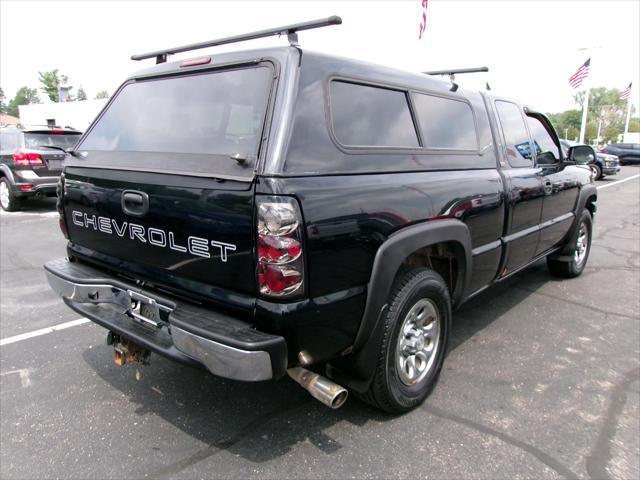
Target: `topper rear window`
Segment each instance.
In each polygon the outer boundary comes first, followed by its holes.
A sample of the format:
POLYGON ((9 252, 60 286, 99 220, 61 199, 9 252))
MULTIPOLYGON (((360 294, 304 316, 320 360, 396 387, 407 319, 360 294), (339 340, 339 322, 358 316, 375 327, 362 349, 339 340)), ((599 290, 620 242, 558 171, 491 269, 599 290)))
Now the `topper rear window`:
POLYGON ((114 163, 119 167, 162 167, 170 170, 193 169, 216 173, 238 173, 230 156, 238 154, 254 162, 257 155, 273 76, 270 67, 255 67, 132 82, 123 87, 87 135, 78 148, 89 153, 86 163, 114 163), (111 152, 106 161, 105 152, 111 152))

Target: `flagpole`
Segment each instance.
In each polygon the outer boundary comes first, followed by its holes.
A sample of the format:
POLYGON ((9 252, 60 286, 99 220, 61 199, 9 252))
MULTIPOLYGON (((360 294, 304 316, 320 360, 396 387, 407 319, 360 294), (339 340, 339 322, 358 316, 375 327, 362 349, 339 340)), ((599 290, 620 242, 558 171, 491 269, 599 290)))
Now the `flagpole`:
POLYGON ((583 107, 583 111, 581 125, 579 140, 579 143, 584 143, 585 138, 587 121, 589 100, 591 85, 591 80, 593 68, 593 58, 594 50, 602 48, 601 46, 593 46, 591 47, 581 48, 577 50, 586 51, 589 55, 588 54, 589 62, 589 73, 586 79, 585 85, 587 86, 585 94, 585 99, 583 107))
POLYGON ((589 87, 585 92, 585 97, 583 105, 583 110, 582 117, 581 126, 580 130, 579 143, 583 144, 585 139, 586 127, 588 109, 590 89, 589 87))
POLYGON ((631 110, 631 97, 629 96, 627 100, 628 106, 626 119, 624 133, 623 138, 623 142, 626 142, 626 137, 627 137, 629 132, 628 132, 630 120, 631 110))

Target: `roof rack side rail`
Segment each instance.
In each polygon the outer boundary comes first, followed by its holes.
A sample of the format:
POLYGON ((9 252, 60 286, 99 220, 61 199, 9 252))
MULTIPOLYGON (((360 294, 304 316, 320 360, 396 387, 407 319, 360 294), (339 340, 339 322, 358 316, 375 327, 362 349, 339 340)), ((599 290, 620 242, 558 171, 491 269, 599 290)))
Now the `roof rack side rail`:
POLYGON ((210 47, 245 41, 272 36, 287 34, 291 44, 297 45, 297 36, 294 34, 299 31, 313 29, 333 25, 338 25, 342 23, 342 19, 338 16, 331 16, 326 18, 274 28, 213 40, 177 47, 141 54, 131 56, 131 59, 137 61, 156 57, 156 63, 165 63, 168 55, 210 47))
POLYGON ((481 67, 474 67, 470 68, 454 69, 434 71, 426 71, 421 73, 429 75, 451 75, 469 73, 487 72, 490 70, 485 65, 481 67))

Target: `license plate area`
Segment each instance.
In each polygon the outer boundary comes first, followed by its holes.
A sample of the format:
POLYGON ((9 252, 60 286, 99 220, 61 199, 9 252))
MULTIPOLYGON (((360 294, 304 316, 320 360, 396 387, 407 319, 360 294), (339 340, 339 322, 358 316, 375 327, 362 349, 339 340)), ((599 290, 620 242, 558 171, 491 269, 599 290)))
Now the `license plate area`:
POLYGON ((159 328, 168 323, 168 317, 171 311, 170 308, 158 303, 156 300, 134 291, 128 289, 127 293, 131 299, 131 307, 127 313, 137 322, 144 326, 155 329, 159 328))
POLYGON ((49 170, 62 170, 63 166, 63 160, 55 160, 51 159, 53 160, 47 160, 47 165, 49 170))

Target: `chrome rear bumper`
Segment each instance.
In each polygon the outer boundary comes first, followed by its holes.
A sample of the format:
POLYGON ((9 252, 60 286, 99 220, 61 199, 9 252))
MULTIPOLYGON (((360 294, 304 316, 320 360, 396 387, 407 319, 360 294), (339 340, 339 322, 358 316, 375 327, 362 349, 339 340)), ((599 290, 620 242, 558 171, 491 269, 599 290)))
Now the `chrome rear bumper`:
POLYGON ((189 304, 174 301, 125 283, 89 266, 61 259, 46 263, 45 270, 49 284, 69 307, 104 327, 151 350, 182 363, 202 365, 215 375, 242 381, 260 381, 284 376, 287 364, 286 343, 283 337, 271 335, 255 330, 247 322, 189 304))

